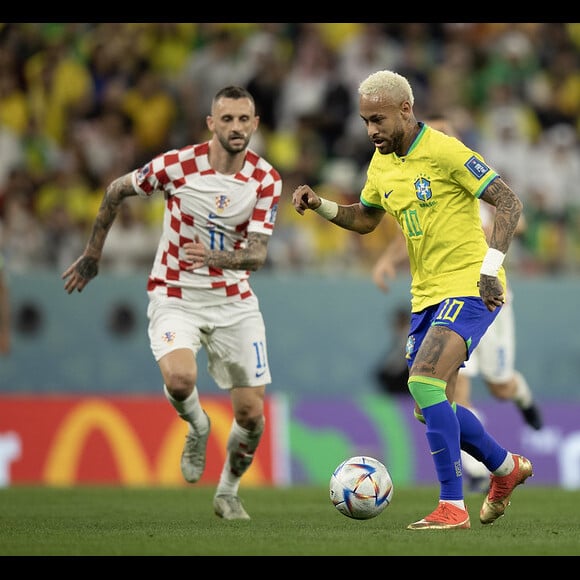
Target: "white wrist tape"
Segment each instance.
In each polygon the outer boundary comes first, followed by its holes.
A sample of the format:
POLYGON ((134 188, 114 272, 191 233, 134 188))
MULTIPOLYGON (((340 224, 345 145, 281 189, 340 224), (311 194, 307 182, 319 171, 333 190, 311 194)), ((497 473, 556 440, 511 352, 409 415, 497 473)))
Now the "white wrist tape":
POLYGON ((320 198, 321 202, 320 206, 314 210, 317 213, 326 219, 331 220, 335 218, 338 212, 338 205, 336 202, 332 201, 322 198, 320 198))
POLYGON ((480 273, 488 276, 497 277, 499 271, 503 263, 505 256, 505 254, 498 250, 494 248, 489 248, 486 254, 482 263, 480 273))

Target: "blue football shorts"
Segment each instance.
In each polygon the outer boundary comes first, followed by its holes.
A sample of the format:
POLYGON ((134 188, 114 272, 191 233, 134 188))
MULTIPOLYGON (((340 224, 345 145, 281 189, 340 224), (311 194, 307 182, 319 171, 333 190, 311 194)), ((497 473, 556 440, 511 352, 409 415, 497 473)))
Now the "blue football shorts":
POLYGON ((433 305, 417 313, 412 313, 411 317, 409 333, 406 346, 406 356, 408 367, 410 368, 429 328, 435 325, 447 326, 465 339, 467 350, 467 359, 469 357, 501 310, 501 306, 492 312, 488 310, 482 299, 478 297, 455 297, 443 300, 441 303, 433 305))

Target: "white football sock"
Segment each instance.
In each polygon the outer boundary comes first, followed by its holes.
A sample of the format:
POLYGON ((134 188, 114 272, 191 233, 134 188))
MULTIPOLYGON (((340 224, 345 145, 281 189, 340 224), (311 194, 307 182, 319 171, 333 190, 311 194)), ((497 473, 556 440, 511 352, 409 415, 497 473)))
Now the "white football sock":
POLYGON ((512 453, 508 452, 505 459, 502 463, 492 474, 499 476, 504 476, 508 475, 512 472, 515 467, 515 462, 512 453))
POLYGON ((171 396, 167 389, 166 385, 163 386, 165 395, 168 400, 175 409, 180 417, 191 425, 195 430, 205 429, 207 425, 207 419, 200 402, 197 388, 194 388, 193 392, 183 401, 178 401, 171 396))
POLYGON ((465 510, 465 505, 464 500, 440 500, 440 503, 448 503, 454 506, 463 510, 465 510))
POLYGON ((484 478, 489 476, 489 472, 483 463, 482 463, 464 451, 462 449, 461 454, 461 458, 462 466, 464 474, 470 477, 475 478, 484 478))
POLYGON ((243 428, 234 420, 232 424, 227 444, 227 453, 216 491, 216 495, 222 494, 237 495, 242 476, 250 466, 261 437, 264 427, 265 420, 263 417, 261 422, 253 432, 243 428))
POLYGON ((515 395, 513 399, 516 404, 519 408, 525 409, 531 406, 533 402, 533 397, 529 386, 526 379, 519 371, 515 371, 514 376, 516 383, 516 390, 515 395))

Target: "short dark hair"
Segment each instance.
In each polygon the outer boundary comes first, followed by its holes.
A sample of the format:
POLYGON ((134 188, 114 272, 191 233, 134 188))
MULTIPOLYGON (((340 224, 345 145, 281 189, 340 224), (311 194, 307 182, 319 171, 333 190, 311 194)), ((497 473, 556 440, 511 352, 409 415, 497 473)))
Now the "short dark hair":
POLYGON ((222 98, 239 99, 243 98, 247 98, 251 100, 255 105, 254 99, 250 92, 243 87, 234 85, 230 85, 219 90, 216 94, 214 98, 214 102, 222 98))

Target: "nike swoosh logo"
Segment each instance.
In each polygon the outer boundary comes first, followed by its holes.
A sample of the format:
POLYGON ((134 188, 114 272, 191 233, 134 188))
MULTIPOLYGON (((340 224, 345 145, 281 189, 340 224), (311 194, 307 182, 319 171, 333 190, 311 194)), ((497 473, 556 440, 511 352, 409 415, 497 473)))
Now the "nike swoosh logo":
POLYGON ((384 198, 386 199, 391 195, 394 190, 390 190, 388 193, 384 193, 384 198))
POLYGON ((263 370, 259 372, 258 371, 255 373, 255 377, 258 378, 262 377, 265 374, 266 370, 263 370))
POLYGON ((440 453, 444 451, 445 451, 446 448, 444 448, 434 451, 431 452, 431 455, 435 455, 440 453))

